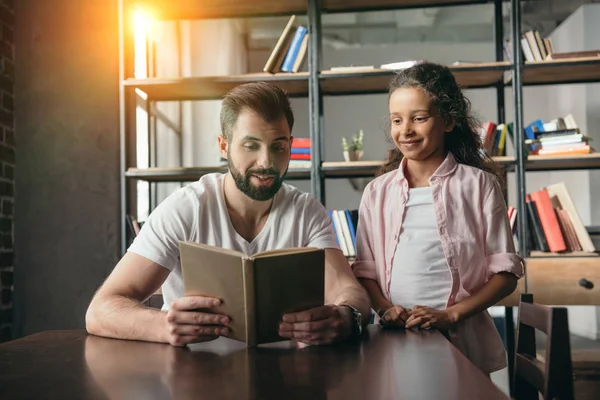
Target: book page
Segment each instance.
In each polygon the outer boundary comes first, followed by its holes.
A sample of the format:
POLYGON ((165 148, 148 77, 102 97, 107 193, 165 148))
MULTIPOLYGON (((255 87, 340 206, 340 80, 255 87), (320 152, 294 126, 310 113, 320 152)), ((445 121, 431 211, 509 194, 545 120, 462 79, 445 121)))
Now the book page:
POLYGON ((205 311, 207 312, 223 314, 231 318, 229 337, 238 340, 246 342, 247 338, 246 331, 246 312, 243 267, 244 256, 237 252, 195 243, 179 242, 184 290, 186 296, 208 296, 221 299, 223 304, 219 307, 205 311))
POLYGON ((270 257, 261 257, 254 260, 256 334, 258 344, 286 340, 278 335, 278 326, 284 313, 299 311, 323 305, 325 280, 324 275, 324 249, 314 249, 310 251, 295 252, 286 254, 280 254, 270 257))
POLYGON ((300 247, 298 248, 286 248, 266 251, 257 253, 252 256, 252 258, 257 259, 255 258, 270 257, 294 253, 312 252, 319 249, 312 247, 300 247))
POLYGON ((209 245, 201 243, 191 242, 180 242, 180 244, 183 243, 187 246, 199 247, 208 251, 217 252, 232 255, 241 258, 247 256, 243 253, 235 250, 223 248, 221 247, 209 245))

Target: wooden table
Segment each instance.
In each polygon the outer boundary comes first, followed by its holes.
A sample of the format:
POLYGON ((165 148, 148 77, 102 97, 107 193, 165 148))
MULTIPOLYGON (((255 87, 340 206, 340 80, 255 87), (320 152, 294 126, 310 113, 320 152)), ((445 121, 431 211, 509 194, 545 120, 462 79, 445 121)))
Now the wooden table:
POLYGON ((437 331, 382 330, 380 326, 370 325, 361 343, 323 347, 303 346, 288 341, 247 350, 243 344, 226 338, 185 348, 175 348, 168 345, 107 339, 88 335, 83 331, 47 331, 0 345, 0 391, 2 399, 58 398, 65 399, 188 399, 197 398, 222 399, 405 399, 478 399, 508 399, 504 394, 437 331))

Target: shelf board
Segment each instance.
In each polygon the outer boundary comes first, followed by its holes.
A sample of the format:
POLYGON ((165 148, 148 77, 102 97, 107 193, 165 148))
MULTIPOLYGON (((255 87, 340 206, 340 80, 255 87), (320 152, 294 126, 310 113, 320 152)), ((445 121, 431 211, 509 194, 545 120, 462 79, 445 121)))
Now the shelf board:
MULTIPOLYGON (((330 178, 350 178, 373 177, 378 170, 383 165, 384 161, 356 161, 352 162, 322 162, 322 169, 325 177, 330 178)), ((515 161, 514 157, 502 156, 504 157, 493 157, 493 160, 502 167, 512 166, 515 161)))
MULTIPOLYGON (((198 180, 204 175, 217 172, 222 173, 227 173, 227 167, 223 166, 212 166, 210 167, 183 167, 161 168, 129 168, 125 175, 128 178, 152 182, 189 182, 198 180)), ((289 167, 286 180, 295 180, 310 179, 310 169, 306 168, 299 168, 289 167)))
POLYGON ((342 12, 365 11, 370 11, 386 9, 417 8, 444 6, 488 3, 488 0, 322 0, 322 7, 325 12, 342 12))
POLYGON ((526 62, 522 71, 524 85, 536 85, 566 83, 580 83, 585 82, 600 81, 600 57, 593 57, 591 58, 584 58, 544 61, 532 62, 526 62))
POLYGON ((589 154, 571 156, 559 155, 554 156, 532 155, 528 156, 526 164, 526 171, 570 170, 583 169, 596 169, 600 168, 600 153, 591 153, 589 154))
POLYGON ((359 161, 347 162, 341 161, 343 162, 322 162, 322 170, 325 177, 332 178, 348 178, 369 177, 373 177, 379 168, 383 165, 383 161, 359 161))
MULTIPOLYGON (((152 182, 185 182, 194 181, 206 174, 216 172, 223 173, 227 171, 226 167, 213 166, 215 167, 197 167, 149 168, 142 169, 136 168, 131 168, 126 172, 125 177, 152 182)), ((585 169, 600 168, 600 152, 587 155, 581 155, 576 157, 554 156, 530 156, 526 165, 528 171, 571 169, 585 169)), ((326 178, 350 178, 373 177, 379 168, 383 165, 383 161, 374 161, 336 162, 322 162, 322 170, 326 178)), ((290 167, 286 179, 291 180, 297 180, 310 179, 310 169, 290 167)), ((514 157, 505 156, 503 157, 493 157, 494 161, 504 168, 511 168, 515 162, 514 157)))
POLYGON ((178 0, 174 1, 170 0, 128 0, 131 4, 135 4, 151 15, 153 19, 162 20, 175 20, 173 19, 190 20, 216 18, 238 18, 258 16, 302 14, 307 13, 306 0, 248 0, 244 1, 234 0, 178 0))
POLYGON ((140 89, 147 94, 150 100, 159 101, 176 101, 220 99, 231 89, 241 84, 250 82, 265 81, 273 83, 285 90, 290 97, 308 96, 308 73, 297 73, 293 74, 287 73, 270 74, 266 73, 255 73, 242 75, 207 77, 192 77, 167 79, 159 78, 131 79, 124 80, 123 85, 127 87, 140 89))
POLYGON ((600 253, 592 253, 580 251, 576 251, 563 253, 555 253, 536 251, 531 251, 530 254, 529 259, 550 258, 565 258, 569 259, 576 258, 581 258, 600 257, 600 253))
MULTIPOLYGON (((333 95, 375 93, 386 93, 389 82, 396 73, 394 70, 375 69, 355 72, 322 71, 320 75, 321 85, 322 91, 324 95, 333 95)), ((510 63, 506 62, 491 62, 489 63, 463 64, 450 67, 455 76, 458 83, 465 88, 489 87, 503 80, 503 73, 510 68, 510 63)))
MULTIPOLYGON (((154 18, 160 20, 167 20, 180 19, 187 20, 211 18, 237 18, 259 16, 266 16, 300 14, 307 14, 307 0, 215 0, 211 1, 193 0, 127 0, 132 4, 139 6, 154 18)), ((413 8, 485 3, 491 0, 322 0, 322 11, 331 13, 381 10, 390 9, 413 8)))

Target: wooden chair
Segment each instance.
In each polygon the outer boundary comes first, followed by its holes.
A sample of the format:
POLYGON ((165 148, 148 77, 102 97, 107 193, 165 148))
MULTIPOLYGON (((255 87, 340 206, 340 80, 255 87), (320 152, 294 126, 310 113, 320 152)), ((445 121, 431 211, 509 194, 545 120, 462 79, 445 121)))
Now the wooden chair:
POLYGON ((547 400, 574 400, 573 379, 567 309, 563 307, 550 307, 534 304, 532 294, 522 294, 519 308, 513 383, 514 395, 517 400, 536 400, 540 398, 547 400), (547 334, 546 353, 545 362, 536 358, 535 329, 547 334))

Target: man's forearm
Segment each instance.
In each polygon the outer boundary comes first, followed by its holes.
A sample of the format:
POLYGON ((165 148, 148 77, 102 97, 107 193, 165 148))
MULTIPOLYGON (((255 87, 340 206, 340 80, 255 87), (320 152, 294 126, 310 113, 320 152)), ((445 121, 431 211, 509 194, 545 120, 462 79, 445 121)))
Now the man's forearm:
POLYGON ((159 310, 151 309, 146 307, 137 301, 123 296, 113 295, 104 295, 94 299, 86 314, 86 328, 88 332, 95 335, 122 339, 158 342, 168 342, 167 331, 167 315, 159 310))
POLYGON ((367 324, 369 319, 371 308, 370 300, 368 295, 364 288, 359 283, 348 286, 342 291, 334 302, 334 304, 340 305, 345 304, 349 305, 357 309, 363 316, 362 320, 363 326, 367 324))
POLYGON ((463 320, 473 315, 483 311, 496 304, 501 300, 512 293, 515 289, 517 285, 517 278, 513 274, 507 273, 498 273, 491 277, 489 281, 475 294, 449 308, 449 310, 453 315, 453 320, 458 321, 463 320))

